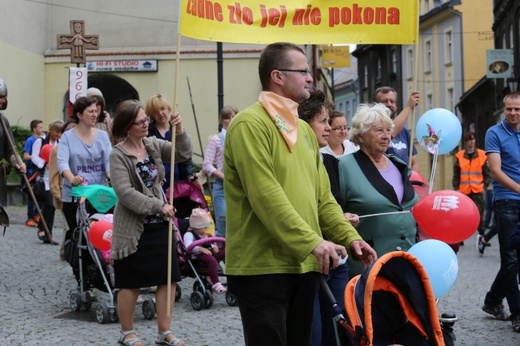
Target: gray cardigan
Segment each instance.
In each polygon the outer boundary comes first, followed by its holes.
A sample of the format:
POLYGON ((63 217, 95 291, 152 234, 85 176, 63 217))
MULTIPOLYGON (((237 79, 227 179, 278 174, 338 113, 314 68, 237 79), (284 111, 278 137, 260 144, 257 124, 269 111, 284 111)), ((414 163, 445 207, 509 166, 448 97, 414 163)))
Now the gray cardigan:
MULTIPOLYGON (((114 212, 113 219, 112 249, 110 259, 122 259, 136 252, 139 239, 143 231, 143 226, 146 216, 159 214, 162 207, 165 202, 165 198, 160 182, 166 177, 163 162, 171 162, 171 142, 162 140, 155 137, 147 137, 142 140, 148 152, 158 168, 158 176, 151 188, 147 188, 136 171, 137 157, 123 148, 122 143, 115 145, 110 155, 111 182, 118 199, 114 212)), ((190 137, 185 133, 176 136, 175 162, 182 162, 192 157, 192 143, 190 137)))

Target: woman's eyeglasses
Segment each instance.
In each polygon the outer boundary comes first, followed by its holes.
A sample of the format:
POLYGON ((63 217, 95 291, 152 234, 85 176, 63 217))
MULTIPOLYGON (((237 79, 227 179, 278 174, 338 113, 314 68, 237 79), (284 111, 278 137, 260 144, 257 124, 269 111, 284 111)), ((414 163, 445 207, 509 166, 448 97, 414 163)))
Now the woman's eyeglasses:
POLYGON ((150 120, 148 117, 144 119, 137 122, 132 123, 140 127, 144 127, 148 125, 150 121, 150 120))

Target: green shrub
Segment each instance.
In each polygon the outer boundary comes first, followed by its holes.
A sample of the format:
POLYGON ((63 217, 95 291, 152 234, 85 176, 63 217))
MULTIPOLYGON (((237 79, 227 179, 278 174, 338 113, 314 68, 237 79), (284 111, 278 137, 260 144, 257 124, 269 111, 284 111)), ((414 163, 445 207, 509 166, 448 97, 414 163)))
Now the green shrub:
MULTIPOLYGON (((18 126, 19 125, 12 125, 11 128, 13 134, 14 140, 14 144, 19 155, 23 161, 23 149, 25 142, 28 137, 32 135, 30 128, 18 126)), ((16 169, 12 168, 10 173, 7 178, 7 183, 21 183, 21 178, 19 174, 16 169)), ((4 161, 6 160, 1 160, 4 161)))

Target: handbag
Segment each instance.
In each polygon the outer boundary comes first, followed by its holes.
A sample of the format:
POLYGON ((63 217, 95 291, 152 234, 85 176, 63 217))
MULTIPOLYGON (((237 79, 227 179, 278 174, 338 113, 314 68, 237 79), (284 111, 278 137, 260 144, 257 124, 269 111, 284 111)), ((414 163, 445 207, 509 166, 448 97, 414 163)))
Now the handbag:
POLYGON ((29 186, 28 188, 24 181, 22 185, 21 190, 27 194, 30 197, 29 187, 32 191, 37 201, 43 201, 45 197, 46 187, 45 189, 45 184, 43 180, 43 170, 38 170, 33 173, 29 178, 29 186))

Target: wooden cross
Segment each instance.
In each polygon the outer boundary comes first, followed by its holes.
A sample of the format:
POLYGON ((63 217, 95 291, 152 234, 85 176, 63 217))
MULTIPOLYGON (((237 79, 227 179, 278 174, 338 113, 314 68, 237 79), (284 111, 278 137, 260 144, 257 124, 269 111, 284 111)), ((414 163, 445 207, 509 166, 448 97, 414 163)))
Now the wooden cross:
POLYGON ((57 34, 57 49, 71 49, 71 63, 85 64, 86 62, 85 50, 99 50, 99 35, 86 35, 84 30, 85 22, 82 20, 70 20, 70 34, 57 34))

